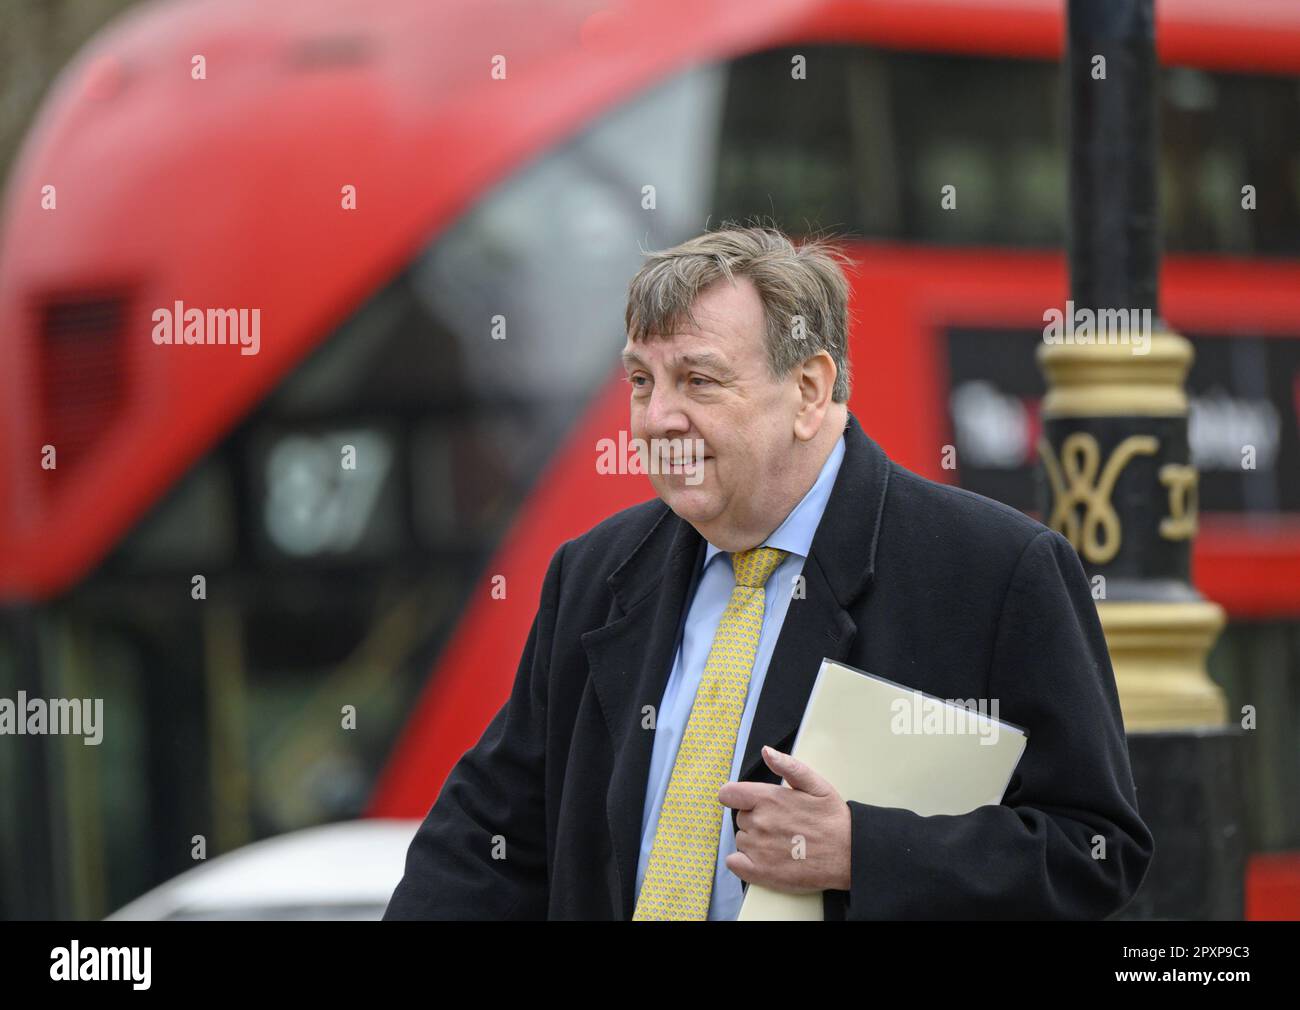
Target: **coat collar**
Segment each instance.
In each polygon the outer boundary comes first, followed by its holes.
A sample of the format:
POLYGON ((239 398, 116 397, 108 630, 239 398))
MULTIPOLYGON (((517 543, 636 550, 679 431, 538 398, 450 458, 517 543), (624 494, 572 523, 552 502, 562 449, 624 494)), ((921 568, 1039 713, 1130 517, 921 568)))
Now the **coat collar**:
MULTIPOLYGON (((623 918, 631 918, 645 791, 653 745, 646 712, 658 709, 671 670, 686 600, 706 543, 694 528, 666 506, 647 535, 607 579, 616 603, 616 613, 606 625, 582 635, 593 683, 613 743, 614 765, 606 800, 614 851, 622 886, 623 918)), ((760 757, 762 744, 789 750, 823 658, 844 659, 858 630, 847 609, 871 585, 890 463, 850 410, 845 429, 845 455, 803 568, 805 597, 792 599, 772 656, 747 743, 741 771, 741 780, 778 781, 760 757)))

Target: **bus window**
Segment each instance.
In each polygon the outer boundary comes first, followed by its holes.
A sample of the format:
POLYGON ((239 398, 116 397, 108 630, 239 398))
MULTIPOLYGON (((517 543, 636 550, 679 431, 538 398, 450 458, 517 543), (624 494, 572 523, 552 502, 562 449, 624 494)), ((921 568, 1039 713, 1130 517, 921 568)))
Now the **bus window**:
MULTIPOLYGON (((732 67, 726 99, 716 209, 723 217, 768 212, 790 227, 825 226, 865 237, 939 244, 1063 248, 1067 203, 1060 66, 1055 62, 880 51, 836 44, 766 51, 742 58, 732 67), (806 58, 806 79, 791 77, 791 60, 798 54, 806 58), (940 198, 944 186, 952 186, 957 214, 947 212, 940 198)), ((1164 68, 1160 88, 1162 226, 1167 251, 1300 257, 1300 81, 1289 77, 1164 68), (1243 178, 1271 196, 1267 212, 1241 214, 1243 178)))

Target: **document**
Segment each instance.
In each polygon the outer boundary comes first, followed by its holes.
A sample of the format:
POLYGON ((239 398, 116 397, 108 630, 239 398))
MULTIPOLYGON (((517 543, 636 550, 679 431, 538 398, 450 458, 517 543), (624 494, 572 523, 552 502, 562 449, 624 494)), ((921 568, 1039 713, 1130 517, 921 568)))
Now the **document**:
MULTIPOLYGON (((1000 803, 1027 743, 1027 730, 999 719, 995 699, 940 699, 832 660, 824 658, 791 753, 830 781, 844 799, 876 806, 908 809, 922 816, 941 814, 957 815, 1000 803)), ((743 901, 738 920, 822 920, 823 893, 790 894, 750 884, 743 901)))

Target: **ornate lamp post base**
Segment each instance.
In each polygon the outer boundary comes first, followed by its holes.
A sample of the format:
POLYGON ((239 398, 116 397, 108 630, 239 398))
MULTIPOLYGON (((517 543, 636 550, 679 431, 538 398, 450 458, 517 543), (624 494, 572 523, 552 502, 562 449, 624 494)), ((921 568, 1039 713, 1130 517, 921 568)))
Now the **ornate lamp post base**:
POLYGON ((1197 727, 1221 727, 1226 721, 1226 705, 1222 690, 1208 677, 1204 660, 1225 623, 1224 611, 1216 604, 1202 600, 1173 602, 1098 602, 1098 609, 1116 677, 1125 727, 1129 733, 1197 727))

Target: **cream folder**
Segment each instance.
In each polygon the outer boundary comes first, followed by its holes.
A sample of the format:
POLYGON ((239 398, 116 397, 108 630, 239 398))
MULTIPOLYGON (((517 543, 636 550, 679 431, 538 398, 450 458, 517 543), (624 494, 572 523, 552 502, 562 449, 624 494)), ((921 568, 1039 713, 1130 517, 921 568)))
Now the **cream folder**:
MULTIPOLYGON (((792 753, 832 783, 843 799, 881 807, 904 808, 923 816, 967 813, 982 805, 999 805, 1027 743, 1027 731, 997 718, 997 710, 986 700, 942 700, 825 658, 809 698, 792 753)), ((738 920, 822 920, 823 893, 789 894, 751 884, 742 903, 738 920)))

